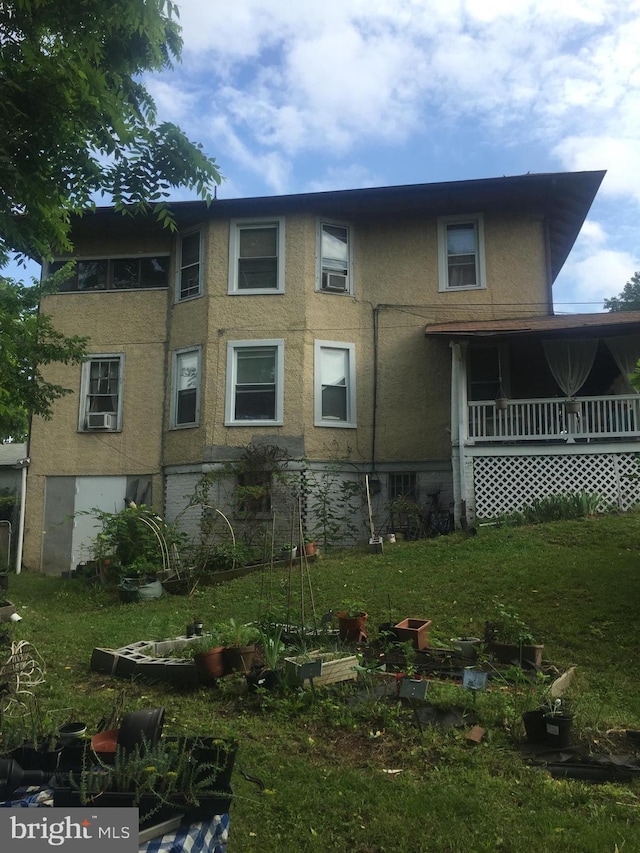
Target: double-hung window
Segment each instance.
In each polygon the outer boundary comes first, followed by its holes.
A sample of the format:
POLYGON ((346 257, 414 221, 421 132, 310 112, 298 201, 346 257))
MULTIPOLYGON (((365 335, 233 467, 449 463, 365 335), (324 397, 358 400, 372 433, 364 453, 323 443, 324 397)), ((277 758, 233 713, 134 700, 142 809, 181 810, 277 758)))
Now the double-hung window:
POLYGON ((201 352, 200 347, 191 347, 174 351, 173 357, 173 388, 171 418, 171 426, 175 428, 195 426, 199 425, 200 411, 200 374, 201 352))
POLYGON ((252 341, 230 341, 227 346, 227 377, 225 425, 244 425, 253 424, 278 425, 283 423, 283 394, 284 340, 254 340, 252 341))
POLYGON ((316 426, 345 427, 356 427, 356 419, 355 346, 349 343, 326 341, 316 341, 314 345, 314 373, 315 391, 314 422, 316 426))
POLYGON ((319 222, 319 250, 318 255, 320 260, 319 269, 319 290, 335 293, 351 293, 352 289, 351 280, 350 235, 348 227, 325 222, 319 222))
POLYGON ((182 236, 179 241, 179 261, 177 291, 177 302, 199 296, 202 292, 201 259, 201 232, 197 231, 182 236))
POLYGON ((241 221, 232 221, 230 233, 230 257, 228 290, 230 294, 267 294, 284 292, 284 220, 241 221))
POLYGON ((82 367, 79 424, 79 431, 92 431, 96 430, 119 431, 122 425, 122 399, 124 354, 96 354, 87 358, 82 367))
POLYGON ((438 222, 439 289, 443 291, 474 289, 484 288, 486 284, 484 254, 484 231, 482 214, 469 216, 457 216, 441 217, 438 222))

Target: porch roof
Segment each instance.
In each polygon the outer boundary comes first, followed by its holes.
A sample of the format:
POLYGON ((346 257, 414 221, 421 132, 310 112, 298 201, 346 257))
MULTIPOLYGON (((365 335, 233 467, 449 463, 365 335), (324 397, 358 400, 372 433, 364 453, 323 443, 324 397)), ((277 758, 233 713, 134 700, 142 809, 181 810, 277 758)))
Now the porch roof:
POLYGON ((584 332, 591 336, 604 333, 608 335, 640 333, 640 310, 627 312, 594 313, 563 315, 552 315, 477 321, 479 320, 449 322, 429 324, 425 327, 425 336, 443 336, 469 338, 489 337, 543 333, 556 334, 584 332))

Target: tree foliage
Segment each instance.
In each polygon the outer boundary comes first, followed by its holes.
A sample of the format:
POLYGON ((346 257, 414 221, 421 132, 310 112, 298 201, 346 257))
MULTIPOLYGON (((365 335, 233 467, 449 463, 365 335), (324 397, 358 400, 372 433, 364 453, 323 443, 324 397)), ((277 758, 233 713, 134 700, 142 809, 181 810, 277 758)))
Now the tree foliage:
POLYGON ((176 6, 171 0, 1 0, 0 5, 0 262, 10 249, 44 258, 69 249, 69 215, 90 207, 96 193, 108 194, 122 212, 152 211, 169 227, 173 219, 164 204, 172 188, 184 186, 207 198, 221 177, 213 160, 205 156, 200 145, 190 142, 178 127, 170 123, 157 124, 154 101, 140 80, 140 74, 168 69, 179 58, 182 46, 176 6))
POLYGON ((606 311, 614 312, 640 310, 640 272, 635 272, 631 279, 627 282, 619 296, 604 300, 604 307, 606 311))
POLYGON ((78 336, 67 337, 55 329, 50 318, 39 311, 39 302, 44 293, 53 292, 68 273, 67 266, 41 284, 34 281, 31 287, 0 276, 0 440, 10 437, 20 441, 26 437, 30 414, 39 415, 47 419, 51 416, 51 405, 55 399, 72 392, 60 385, 46 381, 40 368, 53 362, 80 363, 85 355, 86 339, 78 336))

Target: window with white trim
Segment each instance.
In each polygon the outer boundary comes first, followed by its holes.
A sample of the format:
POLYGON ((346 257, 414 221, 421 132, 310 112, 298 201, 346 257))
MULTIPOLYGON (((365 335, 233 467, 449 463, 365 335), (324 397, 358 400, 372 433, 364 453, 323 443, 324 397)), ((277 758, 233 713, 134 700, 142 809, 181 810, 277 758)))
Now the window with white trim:
POLYGON ((356 427, 355 349, 355 344, 329 341, 314 341, 314 377, 315 391, 314 420, 315 426, 346 427, 356 427))
POLYGON ((318 255, 319 261, 318 289, 324 292, 350 294, 352 289, 351 280, 350 232, 348 227, 326 222, 320 222, 318 235, 319 247, 318 255))
POLYGON ((200 347, 192 347, 176 350, 173 354, 173 372, 171 422, 171 428, 198 426, 200 416, 200 375, 201 351, 200 347))
POLYGON ((78 427, 79 431, 119 431, 122 427, 122 399, 124 354, 96 354, 88 357, 82 365, 79 423, 78 427))
POLYGON ((457 216, 441 217, 438 222, 439 291, 475 289, 486 287, 484 252, 484 237, 483 218, 480 213, 470 216, 457 216))
POLYGON ((233 294, 267 294, 284 292, 284 220, 278 219, 265 221, 231 221, 229 256, 230 254, 228 293, 233 294))
POLYGON ((252 424, 277 425, 283 423, 284 340, 252 340, 250 341, 230 341, 227 345, 227 374, 225 420, 225 425, 245 425, 252 424))
POLYGON ((201 231, 196 231, 180 237, 178 254, 179 258, 178 273, 179 277, 177 285, 177 301, 181 301, 195 297, 200 296, 202 292, 201 259, 201 231))

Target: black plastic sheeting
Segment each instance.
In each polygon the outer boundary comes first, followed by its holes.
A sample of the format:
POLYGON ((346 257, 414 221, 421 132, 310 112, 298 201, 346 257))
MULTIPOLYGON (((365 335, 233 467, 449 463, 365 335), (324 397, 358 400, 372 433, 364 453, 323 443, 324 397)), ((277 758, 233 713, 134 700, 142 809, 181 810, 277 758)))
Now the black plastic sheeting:
POLYGON ((597 782, 613 782, 628 783, 640 778, 640 756, 633 754, 622 755, 606 754, 591 754, 579 747, 571 748, 557 752, 546 749, 527 746, 523 747, 523 755, 531 764, 549 772, 555 779, 572 779, 597 782))

